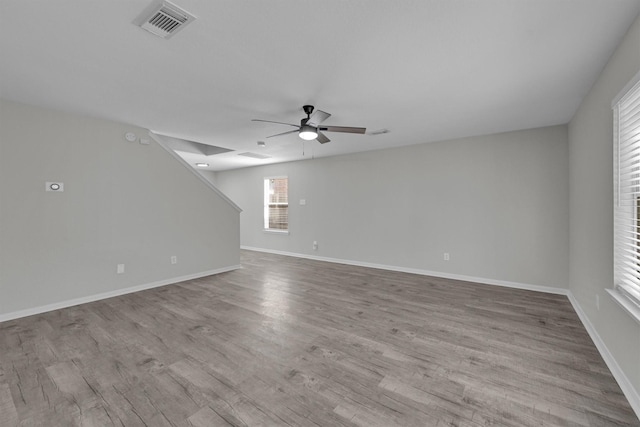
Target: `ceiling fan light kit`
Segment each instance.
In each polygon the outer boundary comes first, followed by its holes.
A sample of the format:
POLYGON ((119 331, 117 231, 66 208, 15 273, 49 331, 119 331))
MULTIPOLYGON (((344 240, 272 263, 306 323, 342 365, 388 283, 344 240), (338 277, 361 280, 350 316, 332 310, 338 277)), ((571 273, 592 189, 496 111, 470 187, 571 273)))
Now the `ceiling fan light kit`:
POLYGON ((305 140, 313 140, 317 138, 318 134, 315 129, 311 126, 307 125, 302 125, 299 132, 299 137, 305 140))
POLYGON ((304 105, 303 110, 308 117, 301 119, 300 125, 288 123, 257 119, 252 119, 252 121, 256 121, 270 123, 281 124, 297 128, 297 129, 273 135, 266 137, 268 138, 290 134, 298 132, 300 138, 304 140, 316 140, 323 145, 331 140, 320 131, 364 134, 367 128, 336 126, 330 126, 324 127, 319 125, 332 115, 320 110, 314 110, 314 106, 310 105, 304 105))

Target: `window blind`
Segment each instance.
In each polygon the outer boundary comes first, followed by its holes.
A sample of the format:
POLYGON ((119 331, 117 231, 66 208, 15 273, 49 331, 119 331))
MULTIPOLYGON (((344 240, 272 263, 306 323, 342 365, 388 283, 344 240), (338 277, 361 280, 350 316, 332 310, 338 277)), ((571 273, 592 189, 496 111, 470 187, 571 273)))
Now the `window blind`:
POLYGON ((288 178, 282 177, 280 178, 265 178, 264 183, 264 228, 270 230, 288 230, 288 178))
POLYGON ((640 308, 640 82, 638 82, 613 106, 614 122, 614 282, 616 289, 640 308))

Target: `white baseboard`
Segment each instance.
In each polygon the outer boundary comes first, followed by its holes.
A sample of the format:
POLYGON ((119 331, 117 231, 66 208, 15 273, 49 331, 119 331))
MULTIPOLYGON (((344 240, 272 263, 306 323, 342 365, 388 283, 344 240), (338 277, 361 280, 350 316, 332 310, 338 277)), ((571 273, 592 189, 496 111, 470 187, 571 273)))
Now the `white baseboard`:
POLYGON ((634 387, 618 364, 613 356, 591 323, 575 297, 569 291, 568 296, 569 300, 588 333, 612 374, 629 402, 630 405, 640 420, 640 393, 634 387))
POLYGON ((46 312, 100 300, 140 291, 172 284, 230 271, 241 268, 240 264, 226 267, 173 278, 158 281, 150 283, 116 290, 49 304, 42 306, 1 314, 0 315, 0 322, 16 319, 46 312))
POLYGON ((558 287, 551 287, 499 280, 433 271, 380 264, 349 260, 332 258, 296 253, 267 249, 245 246, 241 246, 241 249, 275 254, 308 259, 335 263, 380 269, 443 278, 477 283, 542 292, 546 293, 564 295, 568 295, 568 290, 558 287))

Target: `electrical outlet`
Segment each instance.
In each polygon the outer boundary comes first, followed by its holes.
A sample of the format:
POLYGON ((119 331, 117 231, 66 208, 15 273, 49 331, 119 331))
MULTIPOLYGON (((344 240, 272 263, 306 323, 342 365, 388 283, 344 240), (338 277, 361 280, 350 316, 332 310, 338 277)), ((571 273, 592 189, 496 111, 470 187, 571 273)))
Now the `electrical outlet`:
POLYGON ((177 256, 171 256, 171 264, 177 264, 177 256))
POLYGON ((316 251, 318 250, 318 245, 317 241, 313 241, 313 250, 316 251))
POLYGON ((450 254, 446 252, 443 255, 444 262, 445 261, 449 261, 450 259, 450 254))
POLYGON ((599 296, 597 293, 595 296, 596 303, 596 307, 599 312, 600 309, 600 305, 599 296))
POLYGON ((123 274, 125 271, 125 265, 123 264, 117 264, 117 274, 123 274))

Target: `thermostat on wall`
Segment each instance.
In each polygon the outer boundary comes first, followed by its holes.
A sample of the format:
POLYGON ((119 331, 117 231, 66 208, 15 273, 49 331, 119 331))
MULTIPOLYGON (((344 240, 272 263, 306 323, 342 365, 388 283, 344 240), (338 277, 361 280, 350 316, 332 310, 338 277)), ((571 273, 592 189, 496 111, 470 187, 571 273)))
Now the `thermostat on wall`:
POLYGON ((61 192, 65 191, 64 190, 64 184, 61 182, 47 182, 46 181, 45 186, 46 191, 61 192))

